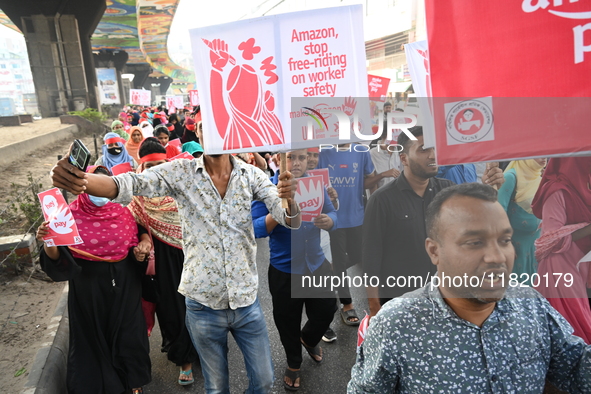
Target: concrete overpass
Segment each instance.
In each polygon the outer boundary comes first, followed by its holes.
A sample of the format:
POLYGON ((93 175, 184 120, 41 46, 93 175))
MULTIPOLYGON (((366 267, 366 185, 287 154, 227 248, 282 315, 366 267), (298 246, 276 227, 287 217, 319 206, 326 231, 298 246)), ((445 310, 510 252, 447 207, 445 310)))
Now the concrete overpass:
POLYGON ((128 95, 120 74, 135 74, 130 88, 145 88, 151 90, 156 85, 155 94, 164 94, 173 80, 188 89, 194 88, 194 77, 192 71, 184 69, 173 62, 169 57, 166 44, 172 21, 180 0, 91 0, 0 0, 0 22, 24 34, 26 40, 40 112, 44 117, 55 116, 82 106, 98 107, 100 103, 95 68, 115 68, 122 105, 126 102, 128 95))

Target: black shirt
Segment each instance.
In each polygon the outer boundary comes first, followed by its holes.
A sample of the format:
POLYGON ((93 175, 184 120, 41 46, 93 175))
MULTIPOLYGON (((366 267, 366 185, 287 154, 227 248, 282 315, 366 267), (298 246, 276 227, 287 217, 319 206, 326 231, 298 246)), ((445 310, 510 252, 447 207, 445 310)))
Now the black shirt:
POLYGON ((428 273, 430 277, 436 272, 436 268, 431 262, 425 248, 426 233, 425 214, 428 206, 439 191, 455 183, 445 179, 431 178, 423 197, 419 197, 411 187, 405 177, 404 172, 397 179, 378 189, 370 198, 366 207, 363 228, 363 260, 364 270, 368 277, 375 276, 380 277, 379 288, 380 298, 392 298, 424 286, 428 273), (390 279, 390 286, 386 281, 389 276, 404 277, 395 282, 390 279), (410 276, 421 276, 423 282, 419 280, 409 279, 410 276))

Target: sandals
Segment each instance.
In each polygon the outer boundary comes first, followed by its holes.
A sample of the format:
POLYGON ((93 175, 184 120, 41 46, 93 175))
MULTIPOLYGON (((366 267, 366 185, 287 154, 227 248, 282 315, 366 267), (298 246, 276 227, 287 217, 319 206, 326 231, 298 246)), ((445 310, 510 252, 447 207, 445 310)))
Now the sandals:
POLYGON ((323 353, 321 347, 317 345, 315 347, 311 347, 305 344, 303 340, 303 339, 300 338, 302 344, 312 359, 312 360, 318 364, 322 362, 323 353), (319 360, 315 357, 320 357, 320 360, 319 360))
POLYGON ((357 326, 360 324, 360 320, 356 313, 355 309, 350 309, 352 310, 344 311, 341 307, 340 312, 340 314, 343 321, 346 325, 351 326, 357 326), (353 321, 350 319, 357 319, 357 321, 353 321))
POLYGON ((290 379, 293 385, 289 385, 285 380, 285 378, 283 381, 283 385, 286 390, 293 391, 297 391, 301 387, 300 370, 294 371, 293 371, 286 367, 284 375, 284 378, 286 377, 290 379), (294 386, 295 383, 297 379, 300 379, 300 386, 294 386))
MULTIPOLYGON (((178 382, 179 384, 183 386, 193 384, 194 382, 194 378, 189 379, 191 380, 183 380, 179 379, 178 382)), ((191 376, 192 370, 193 369, 191 369, 187 371, 183 371, 181 367, 180 374, 182 375, 186 375, 188 378, 190 374, 191 376)))

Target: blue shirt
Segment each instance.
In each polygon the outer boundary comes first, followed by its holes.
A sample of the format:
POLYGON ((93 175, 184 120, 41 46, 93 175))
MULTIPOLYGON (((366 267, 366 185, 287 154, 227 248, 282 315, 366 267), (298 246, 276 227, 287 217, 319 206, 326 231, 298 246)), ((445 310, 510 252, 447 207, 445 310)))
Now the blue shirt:
POLYGON ((373 173, 375 169, 371 159, 370 153, 365 151, 357 152, 353 149, 356 144, 351 144, 351 151, 322 150, 319 156, 318 168, 328 168, 331 184, 338 194, 339 204, 339 212, 338 210, 339 223, 338 228, 349 228, 363 225, 364 214, 363 195, 365 190, 364 183, 364 178, 373 173))
POLYGON ((450 180, 457 184, 477 182, 478 178, 477 179, 476 169, 473 164, 459 164, 461 165, 440 166, 438 173, 436 177, 450 180))
POLYGON ((573 393, 591 393, 591 345, 586 345, 582 339, 571 334, 573 330, 563 317, 538 293, 530 288, 508 288, 504 298, 497 303, 494 310, 481 327, 459 318, 443 299, 438 289, 427 286, 390 301, 372 318, 364 342, 360 348, 348 387, 348 394, 367 393, 499 393, 539 394, 543 393, 546 378, 561 389, 573 393))
MULTIPOLYGON (((311 222, 302 222, 298 230, 291 230, 278 224, 269 234, 264 220, 269 212, 263 202, 255 201, 252 205, 252 212, 255 237, 260 238, 269 236, 270 262, 275 268, 283 272, 297 274, 304 274, 315 271, 321 266, 325 259, 320 243, 320 230, 311 222)), ((336 228, 337 220, 336 211, 325 189, 324 194, 324 202, 322 213, 327 214, 333 221, 333 229, 336 228)), ((278 173, 271 179, 275 185, 278 181, 278 173)))

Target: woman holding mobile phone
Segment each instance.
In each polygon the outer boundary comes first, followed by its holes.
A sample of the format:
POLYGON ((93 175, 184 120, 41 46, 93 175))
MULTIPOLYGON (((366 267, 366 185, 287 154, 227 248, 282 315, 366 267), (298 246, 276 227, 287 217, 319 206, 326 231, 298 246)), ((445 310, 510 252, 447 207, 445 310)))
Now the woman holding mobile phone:
MULTIPOLYGON (((148 233, 139 234, 137 225, 129 210, 104 198, 91 196, 85 193, 79 195, 70 207, 84 243, 72 246, 51 247, 44 245, 41 252, 40 261, 42 268, 54 281, 69 281, 68 307, 70 338, 67 372, 68 393, 121 393, 130 391, 135 394, 142 393, 142 387, 151 381, 151 364, 149 356, 149 346, 141 304, 142 285, 141 280, 146 268, 145 262, 152 247, 148 233)), ((44 222, 37 230, 37 239, 40 240, 49 233, 48 222, 44 222)), ((105 167, 93 167, 87 172, 111 175, 105 167)))

